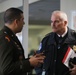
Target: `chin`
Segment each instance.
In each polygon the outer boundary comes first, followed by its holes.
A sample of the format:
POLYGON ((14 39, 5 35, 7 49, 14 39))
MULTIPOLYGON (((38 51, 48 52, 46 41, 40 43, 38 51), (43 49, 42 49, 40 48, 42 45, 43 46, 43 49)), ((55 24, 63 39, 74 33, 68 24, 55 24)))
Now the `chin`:
POLYGON ((18 33, 22 32, 20 31, 22 30, 18 31, 16 32, 18 33))

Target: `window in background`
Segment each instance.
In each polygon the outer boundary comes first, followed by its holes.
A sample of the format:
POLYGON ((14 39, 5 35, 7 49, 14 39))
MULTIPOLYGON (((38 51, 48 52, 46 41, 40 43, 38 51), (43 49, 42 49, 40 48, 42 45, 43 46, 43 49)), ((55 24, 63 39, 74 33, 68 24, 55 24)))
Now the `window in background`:
POLYGON ((71 27, 72 29, 76 30, 76 11, 72 11, 71 14, 71 24, 72 22, 71 27))

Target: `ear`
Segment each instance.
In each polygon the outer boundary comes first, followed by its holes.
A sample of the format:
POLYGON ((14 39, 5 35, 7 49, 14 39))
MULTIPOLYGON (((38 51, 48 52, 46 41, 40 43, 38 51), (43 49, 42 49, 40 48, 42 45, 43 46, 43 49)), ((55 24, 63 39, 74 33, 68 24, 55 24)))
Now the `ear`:
POLYGON ((68 22, 66 21, 64 21, 64 22, 66 26, 68 22))
POLYGON ((18 20, 16 18, 14 21, 14 25, 17 26, 18 24, 18 20))

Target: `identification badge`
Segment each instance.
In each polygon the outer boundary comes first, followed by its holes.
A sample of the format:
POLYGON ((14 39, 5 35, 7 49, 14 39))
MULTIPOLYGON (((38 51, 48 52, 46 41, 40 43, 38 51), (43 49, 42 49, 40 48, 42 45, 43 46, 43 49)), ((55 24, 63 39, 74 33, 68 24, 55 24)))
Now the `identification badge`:
POLYGON ((75 46, 74 44, 73 49, 76 53, 76 45, 75 46))

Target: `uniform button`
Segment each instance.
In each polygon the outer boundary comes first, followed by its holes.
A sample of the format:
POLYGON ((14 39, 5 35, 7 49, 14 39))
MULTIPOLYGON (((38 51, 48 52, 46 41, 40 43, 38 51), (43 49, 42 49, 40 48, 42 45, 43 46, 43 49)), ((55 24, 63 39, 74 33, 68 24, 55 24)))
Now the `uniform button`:
POLYGON ((6 34, 8 32, 3 32, 6 34))
POLYGON ((58 49, 60 49, 60 45, 58 45, 58 49))
POLYGON ((15 35, 10 35, 13 37, 15 35))
POLYGON ((56 60, 53 61, 56 62, 56 60))

